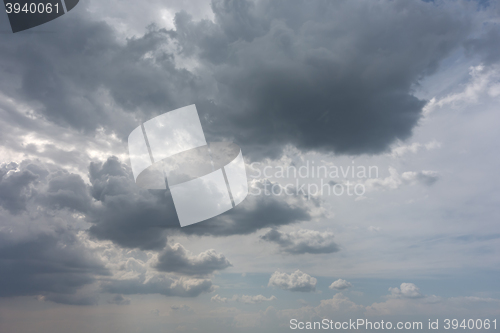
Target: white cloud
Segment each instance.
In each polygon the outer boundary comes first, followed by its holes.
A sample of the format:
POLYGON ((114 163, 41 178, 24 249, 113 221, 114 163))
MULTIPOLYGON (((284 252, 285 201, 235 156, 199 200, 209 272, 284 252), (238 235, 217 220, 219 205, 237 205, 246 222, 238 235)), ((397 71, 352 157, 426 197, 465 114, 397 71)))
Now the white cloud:
POLYGON ((377 189, 397 189, 402 183, 400 176, 396 169, 392 167, 389 167, 389 176, 384 178, 379 178, 367 179, 365 183, 367 191, 377 189))
POLYGON ((487 95, 494 98, 500 95, 500 84, 497 83, 500 78, 500 70, 498 66, 486 67, 482 65, 478 65, 469 67, 470 81, 461 92, 450 94, 440 99, 432 98, 423 109, 424 115, 427 115, 435 110, 444 106, 457 106, 462 104, 475 103, 482 97, 487 95))
POLYGON ((439 176, 438 172, 429 170, 422 170, 424 171, 416 172, 404 172, 401 176, 401 177, 405 182, 412 183, 419 183, 425 185, 432 185, 438 180, 439 176))
POLYGON ((416 142, 412 143, 408 145, 404 145, 403 143, 399 142, 397 146, 393 147, 388 155, 394 158, 399 158, 406 154, 411 153, 415 154, 421 150, 423 149, 427 150, 431 150, 436 149, 441 147, 441 143, 437 141, 433 140, 425 144, 423 144, 416 142))
POLYGON ((423 146, 419 143, 413 143, 410 145, 400 145, 392 149, 391 153, 389 154, 393 157, 400 157, 408 153, 417 153, 419 149, 423 146))
POLYGON ((277 271, 273 273, 269 281, 268 286, 276 287, 281 289, 293 291, 308 292, 315 291, 317 279, 299 270, 298 270, 290 274, 284 273, 277 271))
POLYGON ((211 301, 217 303, 226 303, 228 302, 228 298, 225 298, 221 297, 217 294, 211 298, 211 301))
POLYGON ((172 246, 167 245, 162 253, 159 254, 157 263, 154 265, 158 270, 166 272, 172 272, 187 275, 205 275, 210 274, 217 270, 222 270, 232 265, 223 254, 216 253, 212 248, 197 255, 193 255, 180 244, 177 243, 172 246))
POLYGON ((342 279, 339 279, 335 281, 329 286, 329 289, 343 290, 348 288, 353 286, 352 285, 351 283, 347 281, 342 279))
POLYGON ((391 293, 391 297, 399 298, 403 297, 404 298, 420 298, 424 296, 421 294, 419 289, 415 284, 411 283, 401 283, 400 288, 394 287, 396 288, 388 288, 391 293))
POLYGON ((365 184, 367 191, 371 191, 379 189, 386 190, 394 190, 398 188, 403 184, 412 185, 418 184, 425 185, 429 186, 435 183, 439 178, 439 172, 430 170, 417 171, 419 172, 411 171, 407 171, 400 174, 398 172, 394 167, 389 167, 389 171, 390 175, 384 178, 373 178, 365 180, 365 184))

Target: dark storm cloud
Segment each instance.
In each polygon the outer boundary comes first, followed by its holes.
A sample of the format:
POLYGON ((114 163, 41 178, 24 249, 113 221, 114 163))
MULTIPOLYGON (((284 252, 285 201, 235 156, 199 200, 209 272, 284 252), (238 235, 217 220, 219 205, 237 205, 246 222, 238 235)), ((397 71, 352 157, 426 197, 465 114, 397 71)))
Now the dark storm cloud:
POLYGON ((85 299, 73 295, 79 288, 94 282, 96 275, 109 275, 108 271, 99 260, 95 258, 78 240, 70 230, 59 229, 52 233, 41 233, 19 239, 15 238, 16 233, 0 232, 0 241, 0 297, 35 295, 45 295, 46 299, 62 303, 86 303, 85 299))
MULTIPOLYGON (((77 235, 78 229, 70 229, 62 220, 76 212, 95 225, 90 234, 102 239, 109 239, 123 247, 137 247, 143 249, 159 249, 165 247, 167 230, 173 226, 165 223, 169 213, 174 223, 175 210, 165 210, 165 193, 141 191, 130 178, 130 170, 114 157, 103 163, 92 163, 89 168, 90 187, 79 176, 54 165, 27 160, 19 163, 2 164, 0 188, 11 195, 0 197, 3 209, 0 209, 3 224, 0 233, 0 297, 7 297, 37 295, 42 300, 72 305, 94 305, 98 303, 98 294, 86 287, 94 283, 102 283, 102 290, 116 294, 157 293, 169 296, 194 297, 213 290, 212 282, 206 279, 194 278, 173 278, 161 273, 147 279, 144 274, 135 279, 121 280, 107 277, 112 274, 96 256, 87 248, 77 235), (100 228, 102 220, 108 229, 100 228), (155 213, 147 213, 151 208, 155 213), (31 225, 36 220, 36 226, 31 225)), ((190 255, 178 244, 161 252, 157 266, 159 270, 194 276, 207 275, 230 266, 229 260, 210 249, 196 256, 190 255)), ((113 299, 114 304, 126 304, 126 300, 113 299)))
POLYGON ((18 214, 26 209, 26 203, 31 194, 31 185, 39 178, 35 174, 28 170, 24 170, 19 172, 13 172, 17 169, 18 165, 12 162, 13 163, 5 164, 0 166, 0 205, 11 213, 14 214, 18 214))
POLYGON ((26 205, 30 201, 35 204, 39 204, 46 208, 57 210, 64 209, 68 209, 72 211, 87 212, 91 209, 91 199, 88 187, 79 175, 72 174, 61 168, 53 166, 51 171, 47 170, 45 166, 35 161, 26 160, 19 165, 15 163, 4 164, 0 166, 0 205, 11 213, 16 214, 26 211, 26 205))
MULTIPOLYGON (((227 1, 214 1, 212 5, 216 21, 191 22, 187 14, 176 15, 177 38, 188 54, 195 54, 205 63, 213 67, 219 90, 218 97, 210 114, 213 134, 222 133, 246 147, 279 146, 290 143, 302 149, 311 149, 353 154, 382 152, 394 140, 408 138, 419 119, 425 102, 412 96, 411 88, 421 78, 435 71, 440 61, 461 44, 469 30, 469 24, 446 7, 418 1, 365 2, 361 5, 356 1, 316 1, 312 3, 296 1, 261 1, 256 4, 227 1)), ((259 152, 252 150, 252 156, 280 152, 276 150, 259 152)))
MULTIPOLYGON (((90 186, 84 183, 82 178, 57 166, 29 160, 1 165, 0 189, 11 195, 0 197, 3 209, 0 209, 2 224, 0 234, 0 297, 10 297, 36 295, 42 300, 71 305, 98 305, 99 296, 92 288, 92 284, 100 284, 103 291, 115 294, 139 294, 156 293, 168 296, 195 297, 202 293, 211 292, 214 288, 211 281, 202 277, 232 265, 223 255, 209 249, 197 255, 190 255, 179 243, 161 252, 155 267, 160 271, 192 276, 176 278, 157 272, 152 277, 142 273, 138 278, 125 280, 110 277, 111 273, 77 235, 78 229, 71 229, 63 220, 77 212, 79 217, 66 222, 88 221, 94 224, 89 233, 100 239, 108 239, 124 247, 147 249, 160 249, 165 247, 167 229, 179 228, 174 206, 171 211, 166 208, 164 191, 149 192, 140 190, 131 179, 130 169, 115 158, 110 158, 104 163, 92 163, 89 168, 90 186), (34 227, 32 221, 38 223, 34 227)), ((128 304, 126 299, 113 298, 113 304, 128 304)))
POLYGON ((334 235, 330 232, 322 232, 311 230, 301 230, 294 232, 286 233, 273 229, 261 236, 261 239, 267 241, 275 243, 280 246, 280 251, 291 254, 299 254, 310 253, 314 254, 327 253, 332 253, 340 251, 339 247, 333 240, 334 235))
POLYGON ((19 163, 3 164, 0 168, 0 205, 7 212, 1 212, 2 227, 0 233, 0 293, 0 297, 9 297, 35 295, 40 296, 42 300, 71 305, 97 305, 98 295, 91 293, 80 293, 81 288, 96 282, 96 277, 111 274, 101 261, 95 257, 82 243, 76 235, 77 230, 72 230, 59 221, 65 218, 64 212, 73 212, 88 213, 93 208, 89 188, 80 177, 54 165, 45 164, 35 161, 26 160, 19 163))
POLYGON ((237 234, 249 234, 266 227, 285 225, 313 220, 308 207, 301 207, 292 205, 285 201, 278 198, 261 196, 255 197, 249 196, 244 202, 228 212, 206 221, 182 228, 182 232, 187 234, 202 235, 227 236, 237 234))
MULTIPOLYGON (((94 224, 89 228, 90 234, 100 239, 108 239, 122 246, 129 247, 138 247, 142 249, 155 249, 159 250, 165 247, 167 233, 182 233, 190 235, 201 235, 228 236, 238 234, 250 234, 262 228, 296 223, 311 220, 312 216, 309 207, 294 205, 279 197, 271 196, 248 196, 246 200, 235 208, 219 216, 181 229, 176 213, 172 198, 168 192, 160 190, 142 190, 135 184, 129 167, 114 157, 110 157, 105 163, 91 163, 89 170, 92 196, 100 203, 88 213, 89 221, 94 224)), ((300 197, 301 202, 306 200, 300 197)))
POLYGON ((158 256, 158 262, 155 266, 159 271, 170 272, 188 275, 207 275, 212 273, 217 270, 222 270, 232 265, 223 254, 219 254, 214 250, 208 250, 199 254, 198 256, 189 255, 184 247, 180 244, 176 244, 171 247, 167 245, 166 249, 158 256))
MULTIPOLYGON (((419 2, 387 1, 360 4, 356 1, 327 1, 301 2, 295 1, 249 2, 213 1, 214 20, 192 21, 186 12, 176 14, 176 31, 169 31, 151 26, 144 35, 121 41, 111 27, 90 17, 83 2, 68 20, 69 15, 45 25, 58 32, 51 34, 21 34, 0 45, 0 88, 4 94, 32 107, 31 113, 58 124, 71 127, 88 135, 100 128, 116 132, 123 140, 142 119, 196 102, 208 140, 232 139, 241 145, 244 156, 251 159, 279 156, 285 144, 293 144, 300 148, 352 154, 381 152, 394 140, 407 138, 419 120, 424 102, 412 96, 412 88, 421 78, 434 72, 442 59, 463 43, 472 29, 460 6, 419 2), (194 69, 184 69, 175 62, 179 58, 193 64, 194 69)), ((130 169, 114 157, 103 163, 92 163, 89 169, 90 186, 77 176, 60 169, 43 177, 28 168, 16 173, 2 175, 0 189, 0 206, 14 214, 22 213, 29 202, 53 210, 63 209, 82 213, 91 226, 88 232, 97 239, 110 240, 124 247, 161 250, 165 247, 167 233, 224 236, 252 233, 263 228, 271 228, 312 220, 311 206, 294 204, 276 196, 250 196, 240 205, 224 214, 203 222, 180 229, 172 199, 167 191, 143 191, 134 184, 130 169)), ((60 157, 59 163, 83 163, 77 148, 64 153, 49 144, 41 151, 32 145, 26 148, 32 152, 60 157)), ((274 239, 283 251, 291 253, 322 251, 333 251, 334 245, 316 248, 304 243, 279 238, 274 239)), ((48 131, 21 117, 11 106, 6 112, 17 125, 35 131, 48 131)), ((428 176, 422 181, 433 182, 428 176)))
MULTIPOLYGON (((85 220, 91 223, 89 230, 90 235, 101 240, 110 240, 121 246, 131 248, 139 248, 143 250, 160 250, 166 247, 167 233, 181 233, 191 235, 200 235, 227 236, 239 234, 249 234, 266 227, 273 227, 312 220, 311 208, 304 198, 295 198, 303 205, 287 201, 287 198, 272 196, 249 196, 242 204, 226 213, 198 224, 181 229, 170 193, 164 190, 143 190, 134 183, 130 168, 115 157, 111 157, 103 163, 99 162, 91 163, 88 170, 90 185, 86 184, 80 176, 69 172, 62 168, 33 161, 23 161, 20 165, 13 163, 2 165, 0 176, 0 206, 13 214, 28 213, 27 206, 52 214, 58 211, 78 212, 85 216, 85 220)), ((184 274, 195 274, 196 269, 202 269, 199 274, 210 271, 210 263, 206 262, 194 267, 188 266, 184 267, 184 274)))
POLYGON ((88 212, 92 204, 88 188, 81 177, 75 174, 71 174, 66 171, 60 171, 51 175, 46 188, 45 192, 38 195, 37 201, 53 209, 58 209, 67 208, 71 210, 82 212, 88 212))
POLYGON ((5 79, 0 83, 4 93, 32 104, 35 110, 54 122, 90 132, 102 126, 106 131, 114 131, 124 139, 137 124, 137 119, 148 119, 154 115, 196 102, 209 139, 231 138, 241 145, 247 158, 278 157, 285 145, 292 144, 301 149, 353 154, 382 152, 393 140, 409 138, 421 115, 422 108, 425 103, 412 95, 412 88, 421 78, 434 72, 443 59, 462 44, 471 30, 468 17, 459 5, 401 1, 362 2, 354 1, 260 1, 256 3, 245 1, 212 1, 215 22, 207 20, 195 22, 183 11, 175 17, 176 30, 169 31, 151 26, 143 36, 119 42, 116 32, 106 24, 91 19, 84 3, 71 13, 71 20, 64 17, 47 24, 58 33, 42 35, 23 34, 0 45, 0 72, 5 79), (176 65, 176 58, 196 64, 195 69, 187 70, 176 65))
POLYGON ((136 126, 132 116, 126 117, 117 109, 121 107, 141 118, 141 109, 147 114, 156 113, 182 106, 185 101, 178 101, 184 90, 196 89, 197 83, 194 75, 185 70, 175 68, 172 55, 161 50, 174 33, 163 30, 152 30, 140 38, 131 38, 124 44, 119 41, 115 31, 104 22, 97 22, 91 18, 85 8, 88 4, 82 3, 77 10, 72 12, 70 20, 63 18, 43 26, 53 28, 58 33, 50 34, 20 34, 16 39, 10 38, 7 43, 0 44, 0 51, 3 55, 0 64, 0 70, 4 79, 1 83, 3 92, 9 96, 16 97, 34 105, 34 108, 46 118, 60 125, 68 125, 76 129, 91 132, 100 127, 117 132, 124 137, 136 126), (110 98, 118 108, 111 107, 107 102, 110 98), (155 57, 147 58, 148 53, 155 57))
POLYGON ((124 247, 137 247, 143 249, 163 249, 166 244, 165 228, 170 227, 179 227, 178 221, 171 197, 167 199, 165 191, 141 190, 134 182, 130 169, 116 158, 112 157, 104 163, 92 163, 89 168, 89 177, 92 185, 90 190, 93 198, 101 204, 88 213, 88 218, 93 224, 89 230, 91 235, 99 239, 108 239, 124 247))

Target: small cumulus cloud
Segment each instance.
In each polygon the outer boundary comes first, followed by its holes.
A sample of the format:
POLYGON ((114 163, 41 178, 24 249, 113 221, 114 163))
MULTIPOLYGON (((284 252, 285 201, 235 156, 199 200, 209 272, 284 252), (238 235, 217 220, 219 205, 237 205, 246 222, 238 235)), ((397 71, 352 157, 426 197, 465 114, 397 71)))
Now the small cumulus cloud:
POLYGON ((329 286, 329 289, 344 290, 348 288, 352 287, 352 285, 351 283, 347 281, 342 279, 339 279, 335 281, 329 286))
POLYGON ((424 297, 424 295, 420 293, 419 289, 415 284, 411 283, 402 283, 399 288, 395 287, 396 288, 388 288, 391 293, 390 297, 399 298, 420 298, 424 297))
POLYGON ((218 254, 215 250, 211 249, 203 252, 197 255, 191 255, 182 245, 178 243, 172 246, 167 245, 164 251, 158 256, 158 262, 155 266, 159 271, 180 273, 186 275, 205 275, 210 274, 217 270, 222 270, 233 265, 225 258, 224 254, 218 254))
POLYGON ((276 287, 280 289, 292 291, 303 292, 312 292, 316 290, 317 279, 299 270, 289 274, 282 272, 277 271, 273 273, 269 281, 268 286, 272 287, 276 287))

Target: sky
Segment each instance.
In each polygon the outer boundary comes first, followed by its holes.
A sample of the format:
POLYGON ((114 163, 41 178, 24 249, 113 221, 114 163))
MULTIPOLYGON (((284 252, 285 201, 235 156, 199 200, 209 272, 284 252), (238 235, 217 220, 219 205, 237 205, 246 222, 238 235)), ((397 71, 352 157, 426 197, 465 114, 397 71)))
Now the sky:
POLYGON ((290 332, 292 319, 298 322, 368 320, 375 322, 422 322, 426 332, 429 320, 445 328, 446 319, 500 322, 500 201, 499 114, 500 90, 500 3, 496 1, 221 1, 178 1, 82 0, 71 12, 40 26, 13 35, 6 14, 0 10, 0 332, 111 332, 290 332), (181 229, 170 191, 142 189, 135 183, 128 154, 127 136, 142 123, 164 113, 195 103, 208 142, 232 142, 240 146, 246 166, 249 194, 241 204, 219 216, 181 229))

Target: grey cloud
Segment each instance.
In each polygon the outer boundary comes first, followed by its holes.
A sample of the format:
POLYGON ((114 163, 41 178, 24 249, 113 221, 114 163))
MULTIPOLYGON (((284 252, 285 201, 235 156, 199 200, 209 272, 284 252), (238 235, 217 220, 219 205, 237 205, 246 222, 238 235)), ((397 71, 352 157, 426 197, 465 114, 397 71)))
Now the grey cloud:
POLYGON ((500 59, 500 31, 492 29, 484 35, 474 39, 468 40, 465 44, 466 48, 470 53, 475 54, 479 53, 482 57, 485 64, 489 65, 497 63, 500 59))
POLYGON ((278 146, 290 143, 302 149, 314 149, 348 154, 377 153, 385 150, 395 140, 408 138, 419 119, 425 102, 414 97, 410 89, 421 78, 435 71, 440 61, 461 45, 470 30, 469 22, 456 16, 450 6, 436 6, 432 3, 395 1, 359 6, 356 1, 344 2, 319 1, 314 3, 280 1, 237 4, 226 1, 213 1, 215 23, 205 21, 194 23, 184 13, 176 16, 177 38, 186 52, 195 53, 208 64, 215 65, 214 74, 219 85, 220 96, 211 113, 212 134, 221 133, 250 148, 252 157, 272 152, 259 152, 251 147, 278 146))
POLYGON ((18 170, 18 165, 15 163, 10 163, 8 164, 4 164, 0 166, 0 205, 11 213, 14 214, 18 214, 25 210, 26 210, 26 204, 28 199, 31 195, 31 185, 39 178, 35 174, 28 170, 18 170))
POLYGON ((41 150, 36 146, 32 144, 29 144, 25 146, 27 152, 33 155, 51 159, 55 163, 59 165, 79 165, 83 164, 87 160, 83 153, 75 149, 67 151, 58 147, 53 144, 47 144, 43 145, 41 150))
POLYGON ((433 184, 439 179, 439 174, 438 176, 437 172, 429 171, 422 171, 417 174, 417 180, 422 183, 429 186, 433 184))
MULTIPOLYGON (((88 213, 92 205, 89 189, 80 176, 68 172, 56 166, 33 161, 26 160, 19 163, 9 163, 0 167, 0 204, 6 211, 1 211, 3 223, 0 232, 0 272, 0 297, 37 295, 42 300, 73 305, 96 305, 99 297, 94 293, 82 293, 81 289, 96 282, 98 277, 111 274, 101 261, 85 246, 77 235, 77 224, 68 227, 65 221, 73 211, 88 213)), ((68 223, 77 221, 69 218, 68 223)))
POLYGON ((51 165, 45 165, 36 161, 24 160, 21 164, 11 163, 0 166, 0 205, 14 215, 27 210, 27 204, 31 202, 53 210, 67 209, 84 213, 88 212, 91 208, 92 203, 88 188, 81 177, 78 175, 70 173, 64 169, 51 165))
MULTIPOLYGON (((89 169, 92 195, 100 204, 89 213, 89 221, 93 224, 89 230, 91 235, 99 239, 108 239, 126 247, 138 247, 142 249, 161 249, 165 247, 167 233, 181 233, 191 235, 203 235, 226 236, 238 234, 249 234, 266 227, 283 225, 312 220, 312 214, 308 205, 298 205, 288 202, 283 198, 271 196, 249 196, 244 202, 233 209, 221 215, 198 224, 180 228, 172 198, 168 191, 156 190, 142 190, 135 184, 129 167, 114 157, 110 157, 105 163, 92 163, 89 169)), ((301 203, 306 201, 302 198, 297 198, 301 203)))
POLYGON ((352 287, 352 285, 351 283, 347 281, 342 279, 339 279, 335 281, 329 286, 329 289, 343 290, 348 288, 352 287))
POLYGON ((59 32, 39 39, 27 34, 0 46, 1 53, 0 70, 5 76, 1 88, 7 95, 30 102, 36 111, 53 122, 90 133, 101 127, 123 138, 141 121, 174 108, 197 103, 209 139, 232 139, 240 145, 248 158, 279 157, 285 144, 293 144, 299 148, 351 154, 383 152, 393 140, 409 138, 420 117, 424 101, 412 96, 412 88, 422 78, 434 72, 444 58, 461 45, 471 31, 470 20, 467 15, 456 15, 461 8, 451 3, 438 6, 424 2, 388 1, 359 5, 356 1, 342 2, 320 1, 309 3, 297 1, 268 1, 248 2, 213 1, 214 22, 208 20, 194 21, 183 11, 175 17, 176 30, 169 31, 151 26, 143 36, 131 38, 122 44, 111 27, 90 17, 85 4, 79 6, 80 10, 72 14, 72 20, 56 20, 50 25, 59 32), (178 66, 176 58, 196 63, 198 67, 189 70, 178 66), (19 90, 9 83, 18 82, 19 90))
POLYGON ((91 194, 101 205, 89 213, 89 221, 94 224, 89 229, 90 234, 99 239, 108 239, 124 247, 138 247, 142 249, 163 249, 166 244, 165 227, 179 226, 172 200, 165 197, 165 191, 151 191, 143 190, 136 186, 133 180, 130 169, 126 167, 115 158, 111 157, 104 163, 92 163, 89 168, 89 176, 91 183, 91 194))
POLYGON ((273 273, 269 281, 268 286, 276 287, 282 289, 291 291, 302 292, 312 292, 316 290, 317 279, 299 270, 289 274, 282 272, 277 271, 273 273))
POLYGON ((483 63, 487 65, 497 64, 500 59, 500 31, 495 21, 497 20, 500 15, 500 3, 493 1, 486 1, 482 3, 487 14, 483 22, 482 27, 485 31, 485 33, 473 37, 465 41, 465 47, 470 56, 478 54, 482 59, 483 63))
POLYGON ((281 199, 261 196, 249 197, 240 205, 224 214, 204 222, 183 228, 182 232, 189 234, 227 236, 237 234, 249 234, 266 227, 285 225, 306 221, 310 221, 312 217, 308 207, 295 206, 281 199))
POLYGON ((338 245, 333 241, 334 234, 330 232, 322 232, 311 230, 301 230, 288 233, 281 232, 273 228, 260 238, 264 240, 275 243, 280 246, 280 251, 291 254, 298 254, 311 253, 315 254, 324 253, 331 253, 338 252, 340 249, 338 245))
MULTIPOLYGON (((104 162, 92 162, 89 167, 89 175, 90 185, 85 184, 82 178, 59 167, 31 161, 23 161, 20 165, 14 164, 4 165, 0 177, 0 204, 11 212, 17 214, 25 211, 28 204, 50 211, 67 210, 83 214, 86 221, 91 223, 89 230, 90 235, 101 240, 110 240, 124 247, 133 248, 162 250, 166 246, 167 234, 183 233, 190 235, 205 235, 224 236, 252 233, 262 228, 291 224, 312 219, 311 206, 302 198, 297 198, 299 204, 287 201, 287 198, 264 196, 250 196, 236 208, 224 214, 195 225, 181 229, 170 192, 163 190, 143 190, 134 183, 130 168, 115 157, 110 157, 104 162)), ((188 268, 184 267, 184 273, 187 274, 188 268)))
POLYGON ((166 249, 158 256, 158 262, 155 266, 159 271, 179 273, 186 275, 207 275, 212 273, 217 270, 222 270, 233 265, 225 258, 224 254, 219 254, 213 249, 203 252, 196 256, 190 255, 181 244, 176 244, 171 247, 167 245, 166 249))
POLYGON ((212 292, 214 288, 210 280, 202 279, 197 279, 181 278, 176 280, 166 277, 156 276, 146 281, 144 277, 140 278, 123 280, 112 280, 107 282, 102 285, 102 290, 105 292, 123 294, 159 294, 167 296, 190 297, 196 297, 203 293, 212 292))
POLYGON ((36 295, 43 295, 48 300, 61 303, 70 304, 87 303, 91 298, 82 298, 75 294, 79 288, 91 284, 96 280, 95 276, 105 276, 110 274, 101 262, 90 253, 78 240, 71 231, 59 229, 52 233, 41 233, 18 239, 13 236, 16 234, 0 232, 0 272, 0 297, 36 295))
POLYGON ((55 34, 48 34, 43 38, 31 38, 28 33, 0 46, 3 57, 0 63, 0 68, 6 79, 0 83, 5 92, 11 96, 32 104, 36 112, 42 114, 46 119, 63 126, 70 126, 78 130, 90 133, 101 127, 106 131, 113 131, 123 138, 135 127, 136 117, 144 119, 166 110, 192 103, 194 94, 198 93, 199 78, 185 69, 176 69, 172 53, 164 50, 164 46, 168 44, 176 32, 153 28, 140 38, 131 38, 125 43, 119 42, 117 32, 107 24, 93 19, 85 9, 89 5, 81 3, 78 11, 73 12, 70 20, 58 20, 51 23, 52 28, 59 32, 55 34), (14 89, 7 78, 11 78, 20 84, 20 89, 14 89), (106 103, 112 99, 117 108, 109 108, 106 103))
POLYGON ((66 171, 58 171, 58 172, 50 175, 45 193, 40 193, 37 198, 37 202, 43 203, 44 205, 53 209, 58 209, 67 208, 71 210, 82 212, 90 211, 92 203, 87 186, 79 175, 71 174, 66 171))

